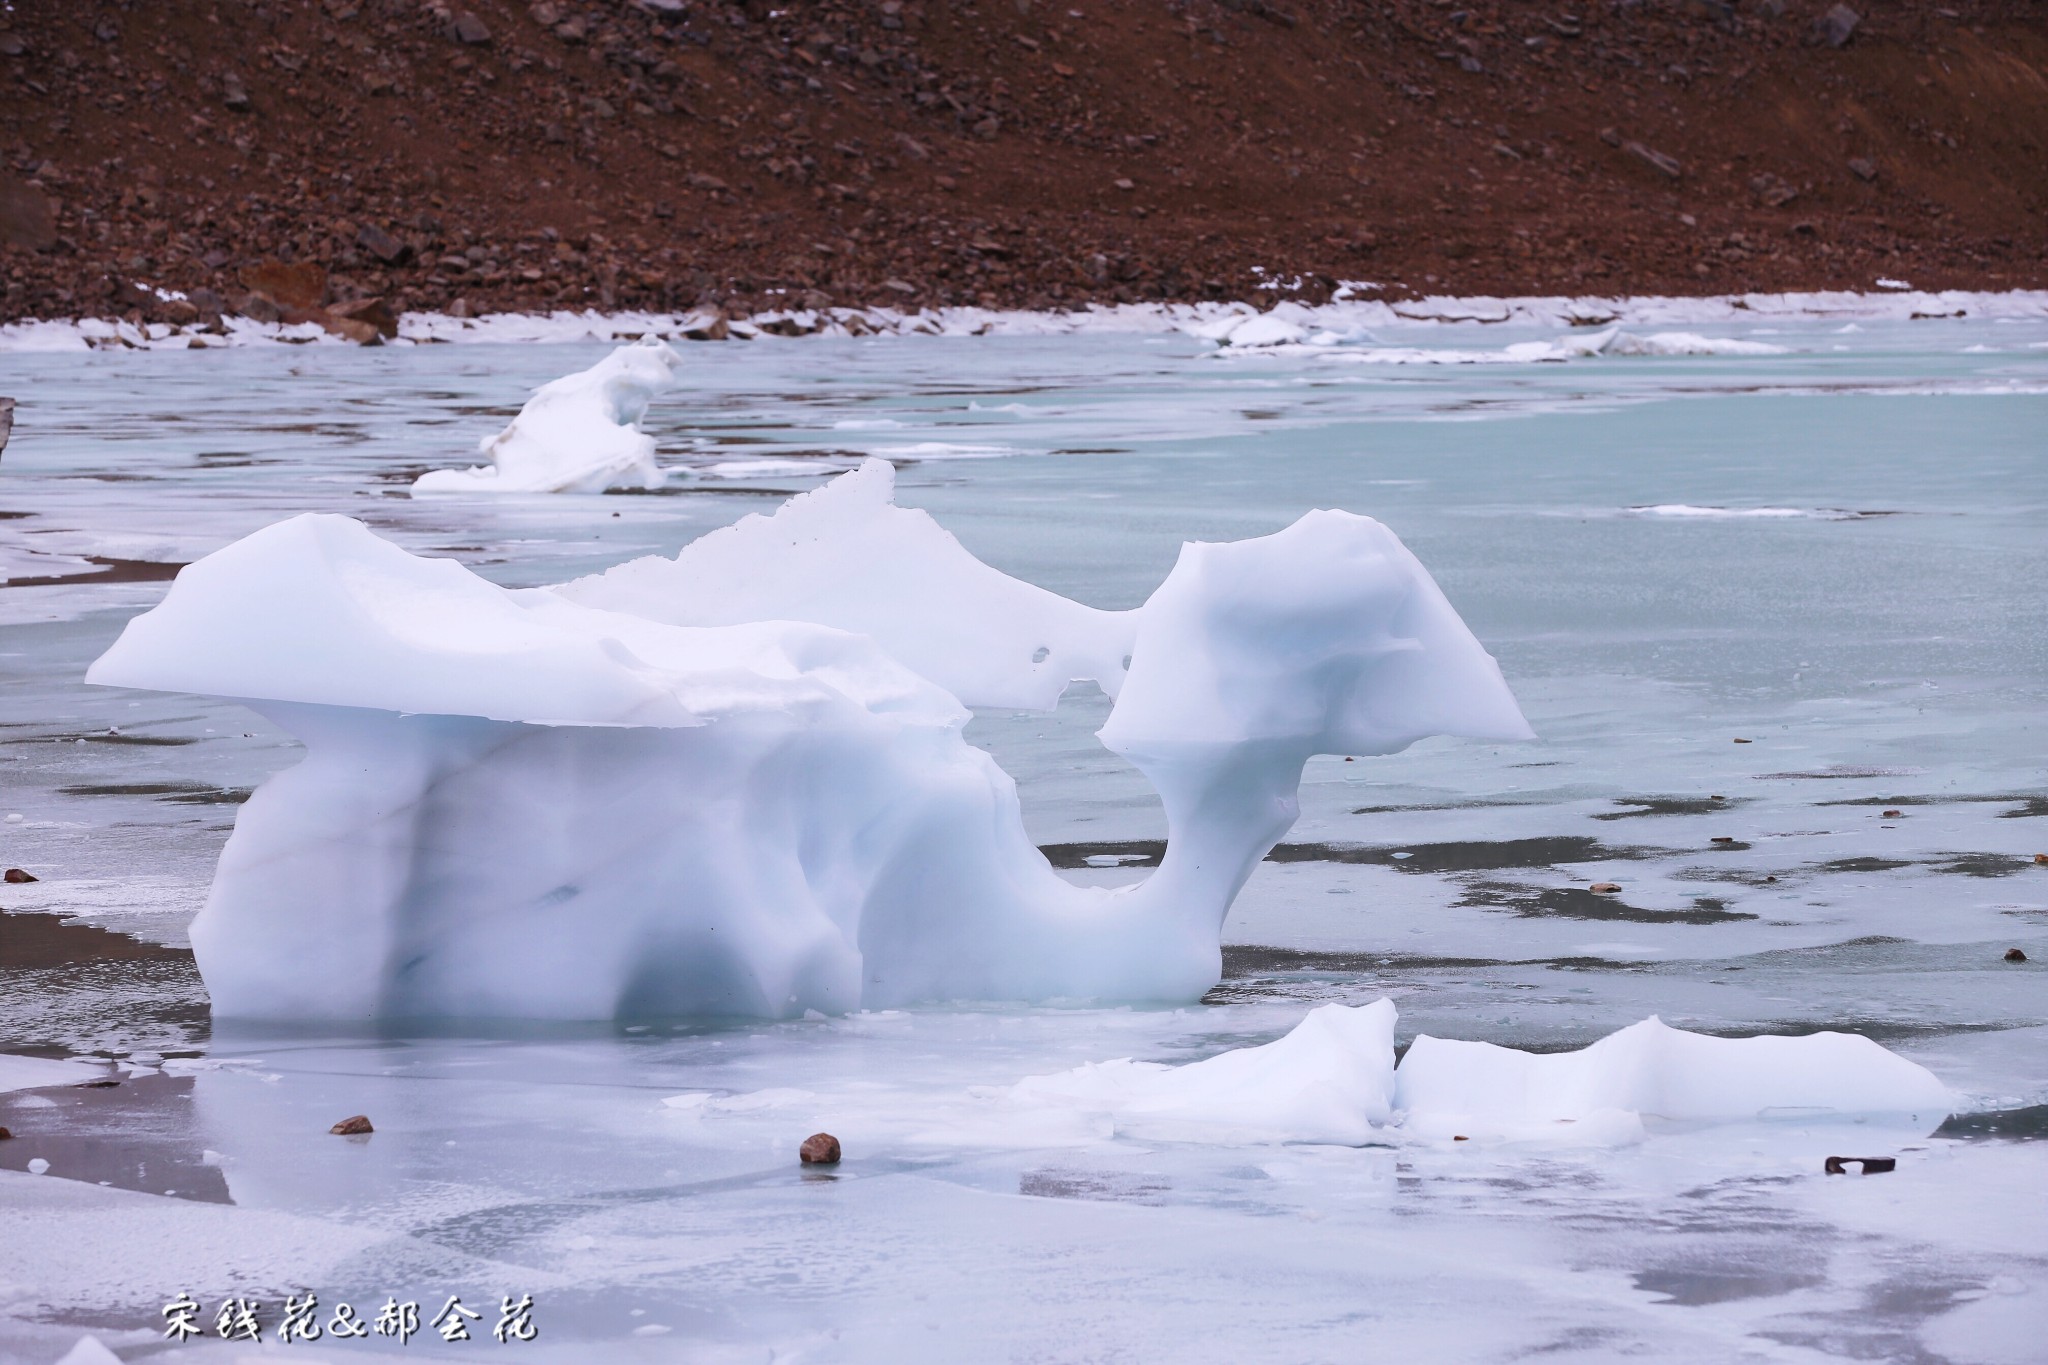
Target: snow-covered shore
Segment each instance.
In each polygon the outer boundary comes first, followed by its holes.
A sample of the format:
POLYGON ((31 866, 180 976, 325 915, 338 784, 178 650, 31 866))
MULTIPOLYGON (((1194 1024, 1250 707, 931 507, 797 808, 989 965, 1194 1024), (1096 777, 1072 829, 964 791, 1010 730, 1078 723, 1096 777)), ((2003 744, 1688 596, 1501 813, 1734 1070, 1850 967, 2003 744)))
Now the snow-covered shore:
MULTIPOLYGON (((720 334, 734 340, 821 336, 943 336, 1184 333, 1216 339, 1255 315, 1271 320, 1270 329, 1282 343, 1319 332, 1345 336, 1363 331, 1443 324, 1485 324, 1548 327, 1665 326, 1758 323, 1783 320, 1900 321, 1933 318, 2048 320, 2048 290, 1981 292, 1901 289, 1680 297, 1539 296, 1511 298, 1445 296, 1393 301, 1376 298, 1373 285, 1348 285, 1331 302, 1317 307, 1285 301, 1262 314, 1249 303, 1099 305, 1073 312, 1004 311, 967 307, 905 312, 886 308, 776 311, 725 320, 712 313, 596 312, 506 313, 466 319, 433 313, 406 313, 393 344, 627 341, 650 335, 673 341, 720 334)), ((271 344, 349 344, 311 322, 289 325, 230 317, 215 332, 197 325, 135 324, 116 319, 26 321, 0 325, 0 353, 104 348, 183 349, 271 344)))

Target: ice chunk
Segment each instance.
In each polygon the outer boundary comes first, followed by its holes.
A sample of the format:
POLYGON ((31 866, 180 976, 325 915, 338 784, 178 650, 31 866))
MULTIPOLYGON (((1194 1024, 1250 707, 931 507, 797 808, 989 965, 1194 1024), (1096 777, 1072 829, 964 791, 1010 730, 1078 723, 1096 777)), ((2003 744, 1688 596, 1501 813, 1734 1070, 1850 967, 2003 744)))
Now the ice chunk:
POLYGON ((1278 1041, 1177 1067, 1122 1059, 1022 1081, 1007 1093, 1012 1105, 1108 1115, 1119 1132, 1145 1137, 1208 1141, 1359 1142, 1460 1137, 1550 1141, 1603 1145, 1642 1140, 1646 1120, 1690 1125, 1771 1121, 1894 1120, 1927 1132, 1948 1116, 1953 1100, 1944 1086, 1927 1070, 1860 1036, 1843 1034, 1725 1039, 1672 1029, 1653 1017, 1572 1053, 1538 1054, 1492 1044, 1419 1036, 1394 1067, 1395 1006, 1385 998, 1365 1007, 1320 1006, 1278 1041))
POLYGON ((104 1068, 71 1060, 59 1060, 0 1053, 0 1093, 22 1090, 73 1085, 104 1078, 109 1074, 104 1068))
POLYGON ((1559 1125, 1589 1122, 1607 1124, 1617 1115, 1689 1123, 1893 1116, 1931 1128, 1947 1117, 1954 1101, 1933 1074, 1862 1036, 1831 1032, 1795 1037, 1720 1038, 1673 1029, 1654 1016, 1571 1053, 1534 1054, 1491 1044, 1417 1036, 1397 1070, 1395 1105, 1405 1111, 1405 1128, 1425 1135, 1556 1136, 1559 1125))
POLYGON ((1221 924, 1245 877, 1293 821, 1302 764, 1317 751, 1388 753, 1430 732, 1516 737, 1529 733, 1496 668, 1398 539, 1370 519, 1323 511, 1261 541, 1192 546, 1131 624, 1011 579, 977 562, 923 514, 888 506, 889 468, 873 464, 783 511, 705 539, 703 550, 555 590, 505 591, 451 562, 412 557, 344 517, 303 517, 271 527, 200 561, 91 668, 89 681, 237 697, 305 740, 308 755, 244 804, 191 939, 218 1018, 603 1018, 639 1015, 791 1016, 924 1000, 1197 999, 1219 976, 1221 924), (961 735, 968 714, 952 694, 1048 706, 1068 677, 1119 673, 1128 647, 1132 674, 1102 735, 1150 774, 1168 810, 1169 850, 1152 879, 1116 890, 1074 887, 1053 872, 1026 834, 1011 779, 961 735), (606 607, 722 623, 686 626, 606 607), (787 617, 803 614, 856 626, 872 636, 787 617))
POLYGON ((1495 663, 1470 633, 1421 564, 1382 523, 1349 512, 1311 511, 1281 533, 1235 543, 1187 543, 1169 577, 1140 611, 1130 676, 1102 736, 1110 748, 1127 753, 1179 745, 1279 741, 1303 753, 1388 754, 1427 735, 1449 733, 1493 739, 1533 738, 1495 663))
POLYGON ((57 1361, 55 1365, 121 1365, 120 1358, 94 1336, 85 1335, 68 1352, 57 1361))
POLYGON ((1113 698, 1120 689, 1136 626, 1135 613, 1099 611, 1004 574, 976 559, 924 511, 894 506, 894 467, 871 457, 855 470, 786 503, 772 515, 750 515, 687 546, 673 559, 649 556, 553 589, 569 601, 680 625, 709 626, 777 619, 811 622, 869 635, 903 664, 944 687, 969 706, 1050 709, 1072 680, 1094 680, 1113 698))
POLYGON ((1026 1079, 1010 1091, 1011 1102, 1027 1106, 1054 1105, 1113 1116, 1118 1131, 1141 1136, 1219 1140, 1322 1142, 1356 1145, 1370 1140, 1392 1115, 1395 1005, 1384 999, 1360 1008, 1331 1003, 1315 1008, 1286 1036, 1263 1046, 1228 1051, 1196 1063, 1172 1066, 1123 1059, 1088 1065, 1063 1074, 1026 1079))
POLYGON ((958 710, 951 698, 899 667, 859 637, 799 624, 768 622, 709 632, 668 629, 639 618, 581 608, 546 593, 500 589, 452 560, 413 557, 347 517, 308 514, 269 526, 183 569, 162 604, 135 620, 86 674, 89 682, 289 703, 572 725, 693 726, 733 710, 797 708, 844 694, 881 709, 923 708, 942 724, 958 710))
POLYGON ((1217 339, 1234 348, 1259 348, 1301 343, 1308 334, 1306 329, 1287 320, 1267 314, 1248 318, 1229 329, 1217 339))
POLYGON ((1604 349, 1604 354, 1630 356, 1760 356, 1787 354, 1789 348, 1770 343, 1729 338, 1710 338, 1691 333, 1675 332, 1657 333, 1645 336, 1620 331, 1604 349))
POLYGON ((1599 356, 1756 356, 1786 354, 1788 348, 1774 344, 1730 338, 1710 338, 1695 333, 1669 332, 1641 335, 1611 327, 1600 331, 1569 333, 1548 341, 1517 342, 1504 348, 1502 354, 1509 360, 1525 362, 1556 361, 1599 356))
POLYGON ((622 347, 590 369, 556 379, 538 389, 510 425, 480 443, 480 450, 493 461, 490 466, 428 472, 413 484, 416 492, 600 493, 611 488, 659 488, 662 478, 654 463, 655 441, 636 427, 652 397, 672 384, 681 357, 657 338, 649 337, 640 343, 622 347))

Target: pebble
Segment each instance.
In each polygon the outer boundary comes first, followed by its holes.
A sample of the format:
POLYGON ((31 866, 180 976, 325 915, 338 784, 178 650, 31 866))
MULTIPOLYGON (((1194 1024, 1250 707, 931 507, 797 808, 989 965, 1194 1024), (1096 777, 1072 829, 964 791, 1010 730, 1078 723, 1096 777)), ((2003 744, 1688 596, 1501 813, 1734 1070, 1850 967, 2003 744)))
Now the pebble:
POLYGON ((357 1115, 345 1119, 333 1125, 330 1134, 349 1136, 369 1134, 375 1132, 371 1122, 365 1115, 357 1115))
POLYGON ((1899 809, 1887 809, 1881 812, 1881 818, 1886 819, 1893 819, 1902 818, 1902 811, 1899 809))
POLYGON ((1815 21, 1814 28, 1816 35, 1831 48, 1840 49, 1848 42, 1860 24, 1860 15, 1845 4, 1837 3, 1815 21))
POLYGON ((9 884, 23 884, 36 882, 40 879, 20 868, 7 868, 4 874, 4 881, 9 884))
POLYGON ((2023 950, 2015 946, 2005 952, 2004 961, 2019 963, 2028 961, 2028 957, 2023 950))
POLYGON ((1611 882, 1595 882, 1590 885, 1589 890, 1596 893, 1618 893, 1622 889, 1619 884, 1611 882))
POLYGON ((820 1132, 808 1137, 800 1147, 800 1162, 804 1165, 833 1165, 840 1162, 842 1153, 839 1141, 832 1134, 820 1132))

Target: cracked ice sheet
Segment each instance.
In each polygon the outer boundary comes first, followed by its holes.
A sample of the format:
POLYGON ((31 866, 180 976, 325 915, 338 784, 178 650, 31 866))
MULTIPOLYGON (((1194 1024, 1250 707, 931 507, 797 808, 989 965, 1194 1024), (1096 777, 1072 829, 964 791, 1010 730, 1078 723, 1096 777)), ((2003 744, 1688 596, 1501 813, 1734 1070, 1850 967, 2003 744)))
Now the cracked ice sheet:
POLYGON ((2048 1146, 1991 1142, 1909 1141, 1894 1176, 1826 1178, 1819 1168, 1840 1134, 1712 1130, 1589 1155, 1480 1143, 1409 1148, 1175 1144, 989 1123, 987 1086, 1108 1054, 1178 1061, 1275 1034, 1299 1018, 1299 1006, 1236 1006, 1204 1011, 893 1012, 739 1030, 483 1045, 452 1041, 343 1044, 245 1038, 217 1049, 261 1064, 195 1074, 186 1143, 215 1150, 233 1207, 0 1171, 0 1349, 53 1359, 47 1303, 63 1303, 66 1324, 126 1345, 179 1290, 269 1296, 316 1286, 325 1303, 535 1294, 541 1358, 696 1360, 777 1356, 818 1361, 1065 1359, 1085 1343, 1104 1358, 1215 1360, 1318 1360, 1388 1345, 1437 1362, 1509 1360, 1538 1345, 1592 1360, 1639 1352, 1703 1361, 1905 1357, 1954 1310, 2039 1309, 2048 1273, 2034 1230, 2048 1210, 2048 1146), (820 1127, 840 1135, 849 1157, 830 1179, 798 1169, 795 1143, 820 1127), (705 1115, 661 1104, 688 1090, 764 1100, 705 1115), (363 1142, 328 1137, 323 1128, 345 1111, 373 1114, 379 1131, 363 1142))

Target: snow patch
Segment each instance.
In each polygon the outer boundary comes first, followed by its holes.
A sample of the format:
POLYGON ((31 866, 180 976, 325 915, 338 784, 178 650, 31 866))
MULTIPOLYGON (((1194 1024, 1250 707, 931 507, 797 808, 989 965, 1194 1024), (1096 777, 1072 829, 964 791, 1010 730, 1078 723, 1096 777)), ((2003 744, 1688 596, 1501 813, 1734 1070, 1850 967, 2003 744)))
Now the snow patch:
MULTIPOLYGON (((1752 326, 1761 320, 1828 319, 1905 322, 1917 316, 1954 316, 2037 321, 2048 317, 2048 289, 1991 292, 1915 290, 1903 281, 1880 280, 1876 292, 1822 291, 1701 297, 1643 296, 1430 297, 1390 302, 1363 297, 1374 286, 1354 283, 1338 288, 1329 304, 1312 307, 1288 301, 1261 315, 1245 303, 1091 305, 1071 312, 1027 312, 958 307, 908 313, 891 308, 835 309, 814 316, 815 337, 946 337, 1180 333, 1252 350, 1270 349, 1238 341, 1233 334, 1255 317, 1272 318, 1271 331, 1327 332, 1346 340, 1367 340, 1372 329, 1468 324, 1570 328, 1614 324, 1634 328, 1722 324, 1752 326)), ((593 341, 681 340, 704 324, 701 314, 559 311, 546 314, 497 314, 471 319, 412 312, 401 317, 396 345, 549 343, 593 341)), ((102 348, 161 350, 276 344, 353 345, 308 323, 292 327, 229 317, 220 336, 194 325, 140 330, 122 320, 99 319, 17 323, 0 326, 0 352, 102 348)), ((743 319, 729 324, 733 338, 775 343, 743 319)))

